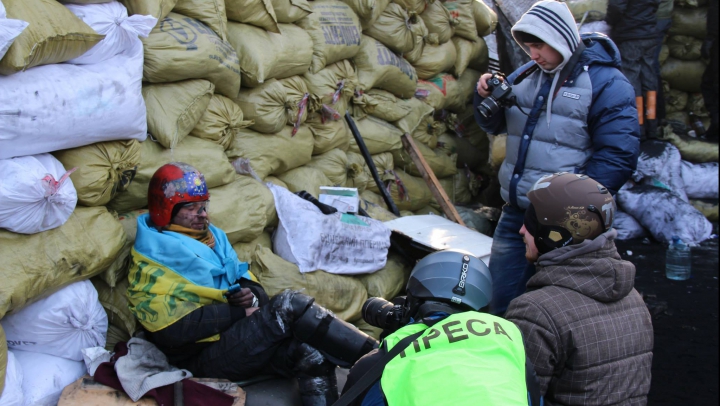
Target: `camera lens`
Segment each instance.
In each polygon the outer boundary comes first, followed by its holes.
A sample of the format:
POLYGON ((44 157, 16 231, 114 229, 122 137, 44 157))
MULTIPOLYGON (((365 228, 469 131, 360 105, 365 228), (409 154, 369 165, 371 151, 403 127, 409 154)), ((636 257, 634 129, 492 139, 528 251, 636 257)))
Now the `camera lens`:
POLYGON ((394 304, 382 298, 376 297, 371 297, 362 305, 362 316, 365 321, 371 325, 385 329, 388 325, 388 317, 392 316, 394 304))
POLYGON ((480 114, 485 118, 489 118, 498 111, 500 107, 492 96, 490 96, 484 100, 478 105, 477 109, 480 114))

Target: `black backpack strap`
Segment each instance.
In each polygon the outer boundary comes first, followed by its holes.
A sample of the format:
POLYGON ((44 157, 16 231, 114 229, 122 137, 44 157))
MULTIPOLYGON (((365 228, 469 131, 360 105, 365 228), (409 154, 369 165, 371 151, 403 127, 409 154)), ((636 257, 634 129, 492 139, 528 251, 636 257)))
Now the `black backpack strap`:
POLYGON ((352 388, 351 388, 336 401, 332 406, 348 406, 366 390, 372 386, 382 375, 384 368, 392 359, 406 348, 414 341, 426 331, 422 330, 401 340, 361 377, 352 388))

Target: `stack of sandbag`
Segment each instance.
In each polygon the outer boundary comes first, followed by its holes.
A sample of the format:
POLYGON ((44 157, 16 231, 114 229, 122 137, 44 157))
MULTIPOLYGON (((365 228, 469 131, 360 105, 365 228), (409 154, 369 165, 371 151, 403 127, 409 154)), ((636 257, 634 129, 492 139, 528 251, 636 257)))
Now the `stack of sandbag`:
POLYGON ((611 32, 611 28, 605 20, 608 6, 608 0, 561 0, 566 4, 573 15, 578 27, 580 33, 589 33, 598 32, 610 36, 611 32))

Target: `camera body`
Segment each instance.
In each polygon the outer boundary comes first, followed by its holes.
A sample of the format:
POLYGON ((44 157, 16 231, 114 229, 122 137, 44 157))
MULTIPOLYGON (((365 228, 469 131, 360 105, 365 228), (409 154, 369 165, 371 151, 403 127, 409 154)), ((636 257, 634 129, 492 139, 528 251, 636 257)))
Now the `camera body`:
POLYGON ((408 309, 406 309, 407 298, 403 296, 394 297, 391 302, 379 297, 372 297, 366 300, 362 307, 362 318, 369 324, 376 327, 381 328, 387 333, 391 333, 404 326, 409 320, 408 309))
POLYGON ((483 100, 477 108, 478 111, 484 118, 489 119, 502 108, 505 108, 511 106, 515 103, 515 97, 512 93, 512 87, 507 83, 507 79, 503 73, 497 72, 487 81, 488 90, 492 93, 488 97, 483 100))

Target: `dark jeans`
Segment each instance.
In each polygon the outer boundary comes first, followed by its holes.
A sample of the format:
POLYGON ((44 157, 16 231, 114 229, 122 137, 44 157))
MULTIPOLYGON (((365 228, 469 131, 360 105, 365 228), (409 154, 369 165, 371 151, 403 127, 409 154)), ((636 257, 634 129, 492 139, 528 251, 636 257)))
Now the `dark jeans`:
POLYGON ((703 99, 707 110, 710 114, 711 120, 711 124, 707 131, 708 138, 717 140, 719 131, 718 124, 718 106, 719 88, 718 69, 720 68, 718 58, 718 42, 716 39, 710 50, 710 62, 707 66, 702 77, 701 84, 703 99))
POLYGON ((654 61, 657 60, 656 52, 657 44, 656 39, 641 39, 637 40, 629 40, 617 44, 619 50, 621 54, 622 64, 622 70, 634 88, 636 97, 642 97, 646 91, 656 91, 658 86, 658 78, 655 72, 654 61))
POLYGON ((662 84, 661 71, 659 56, 660 55, 663 41, 669 30, 673 19, 662 19, 657 21, 656 29, 657 31, 656 45, 654 62, 655 72, 657 79, 657 97, 656 116, 658 120, 664 119, 666 115, 664 92, 662 84))

